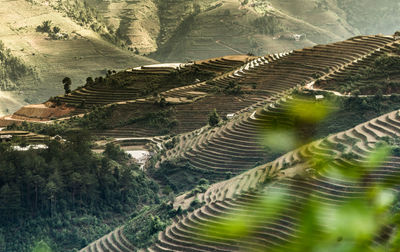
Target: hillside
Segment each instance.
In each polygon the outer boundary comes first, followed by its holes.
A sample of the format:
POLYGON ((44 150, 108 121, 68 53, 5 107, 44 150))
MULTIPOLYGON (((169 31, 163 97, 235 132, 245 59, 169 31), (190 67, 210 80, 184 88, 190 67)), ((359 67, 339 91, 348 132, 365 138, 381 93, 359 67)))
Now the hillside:
POLYGON ((109 2, 94 0, 87 0, 88 6, 95 6, 106 22, 116 29, 128 47, 141 54, 148 54, 159 61, 166 62, 193 60, 230 54, 251 52, 260 55, 302 48, 306 46, 342 40, 360 34, 393 33, 399 20, 397 15, 399 6, 392 1, 360 3, 350 0, 343 0, 339 1, 331 0, 320 1, 314 0, 268 1, 252 0, 248 1, 230 0, 219 1, 215 0, 178 0, 165 2, 149 1, 141 1, 133 2, 129 1, 109 2))
MULTIPOLYGON (((131 171, 130 176, 148 178, 143 186, 144 196, 137 208, 125 201, 112 207, 107 200, 103 203, 107 211, 99 220, 92 217, 101 209, 92 206, 88 219, 74 208, 74 200, 65 203, 74 214, 74 220, 52 223, 58 217, 49 215, 48 211, 43 212, 44 219, 33 219, 48 227, 69 227, 59 236, 43 230, 39 234, 54 247, 66 250, 84 247, 83 251, 132 251, 150 246, 149 250, 219 250, 231 240, 216 244, 211 241, 186 241, 186 236, 199 229, 191 221, 202 225, 226 212, 225 205, 233 204, 236 210, 249 204, 265 191, 296 181, 295 188, 314 186, 322 203, 345 194, 352 199, 345 183, 330 196, 323 191, 321 198, 318 193, 319 183, 329 186, 331 180, 312 172, 313 164, 308 157, 335 156, 334 166, 356 160, 360 162, 382 137, 392 137, 396 143, 398 120, 397 112, 386 113, 400 108, 400 101, 393 89, 385 95, 344 96, 336 93, 316 89, 313 85, 345 76, 350 71, 356 71, 376 62, 390 62, 398 57, 398 36, 373 35, 354 37, 344 41, 259 57, 244 55, 225 56, 185 63, 160 64, 137 67, 118 72, 108 71, 106 75, 86 80, 86 84, 67 94, 53 97, 41 104, 24 106, 14 114, 0 118, 0 127, 8 126, 1 133, 10 141, 0 145, 7 155, 2 156, 8 167, 12 167, 13 155, 39 155, 31 165, 41 162, 50 169, 54 162, 46 156, 56 147, 49 140, 61 141, 66 148, 80 148, 74 143, 80 139, 79 134, 93 133, 95 141, 82 146, 91 163, 87 176, 96 171, 108 176, 112 174, 108 188, 121 186, 116 181, 121 180, 120 171, 131 171), (115 142, 131 153, 138 151, 147 152, 149 159, 140 171, 133 158, 123 159, 125 163, 119 164, 120 150, 112 147, 115 142), (19 154, 9 150, 11 145, 45 144, 52 148, 19 154), (298 138, 292 141, 280 133, 278 140, 268 132, 275 129, 283 129, 298 138), (91 229, 86 233, 79 223, 89 223, 91 229), (61 235, 73 237, 65 243, 53 243, 64 239, 61 235), (219 114, 221 120, 210 120, 215 117, 214 108, 219 114), (320 121, 326 114, 331 114, 330 118, 320 121), (70 137, 81 131, 75 139, 70 137), (74 229, 80 236, 72 235, 74 229), (375 117, 379 119, 363 123, 375 117)), ((262 248, 276 245, 285 240, 275 233, 272 241, 268 225, 261 232, 255 247, 262 248)), ((63 176, 68 176, 71 162, 83 165, 72 149, 68 149, 68 156, 56 155, 66 164, 58 168, 63 176)), ((3 185, 3 200, 16 190, 12 171, 7 177, 13 187, 3 185)), ((51 177, 43 170, 32 171, 47 180, 59 183, 57 170, 51 170, 51 177)), ((67 196, 74 199, 75 189, 84 190, 90 187, 91 180, 86 180, 88 184, 82 187, 67 183, 67 196)), ((30 240, 16 244, 12 248, 30 246, 38 237, 31 236, 30 240)), ((230 245, 229 251, 252 245, 250 241, 230 245)), ((305 197, 299 189, 287 192, 293 198, 305 197)), ((354 193, 360 193, 370 185, 362 182, 354 193)), ((98 200, 108 199, 111 194, 105 190, 98 200)), ((279 221, 274 231, 289 228, 279 221)), ((13 243, 13 238, 1 232, 7 240, 6 247, 13 243)), ((297 236, 295 229, 283 232, 293 238, 297 236)), ((283 220, 290 226, 296 226, 298 219, 294 218, 290 222, 283 220)), ((45 211, 53 206, 44 200, 42 204, 45 211)), ((393 80, 397 71, 387 71, 387 75, 393 80)), ((21 208, 29 211, 32 199, 21 208)), ((387 170, 377 170, 376 174, 384 176, 387 170)), ((24 231, 29 236, 30 228, 24 225, 24 231)), ((79 204, 90 204, 84 197, 79 204)), ((30 194, 20 185, 20 192, 30 194)), ((62 213, 64 208, 59 205, 57 212, 62 213)), ((40 191, 43 198, 49 191, 40 191)))
POLYGON ((23 91, 21 100, 21 93, 10 94, 16 99, 30 103, 42 101, 58 93, 62 90, 61 80, 68 75, 72 79, 73 87, 83 84, 88 76, 98 76, 105 73, 109 69, 121 70, 127 68, 156 62, 156 61, 137 55, 130 51, 121 49, 104 38, 85 24, 79 25, 76 20, 56 10, 45 4, 35 4, 23 0, 19 1, 3 1, 0 10, 1 15, 0 26, 0 39, 6 48, 10 49, 11 54, 23 61, 26 66, 34 69, 40 81, 37 85, 30 81, 18 82, 18 89, 23 91), (57 38, 53 38, 45 32, 35 30, 47 20, 51 21, 51 29, 57 26, 60 30, 57 38))
POLYGON ((327 90, 339 93, 342 95, 347 95, 351 94, 356 95, 371 95, 375 94, 384 95, 388 95, 392 93, 398 93, 400 85, 399 81, 400 67, 400 59, 399 55, 400 49, 399 44, 390 54, 378 57, 372 57, 355 67, 336 75, 331 76, 328 78, 323 78, 312 85, 312 88, 327 90))
POLYGON ((314 3, 309 1, 296 1, 294 5, 291 0, 289 5, 282 4, 282 1, 271 2, 259 1, 249 1, 245 4, 238 1, 224 1, 215 3, 214 7, 203 10, 205 11, 194 12, 184 20, 171 38, 160 46, 154 57, 161 60, 196 59, 200 56, 205 57, 228 54, 234 52, 250 52, 259 55, 297 49, 319 43, 324 43, 342 40, 358 33, 344 22, 338 23, 337 20, 344 20, 332 11, 321 12, 314 7, 314 3), (295 41, 294 34, 303 35, 300 40, 295 41), (296 12, 303 9, 303 13, 296 12), (294 6, 298 3, 298 7, 294 6))
MULTIPOLYGON (((398 128, 399 120, 398 110, 360 125, 352 129, 337 134, 302 147, 279 158, 275 161, 253 169, 234 178, 211 186, 206 192, 197 194, 195 198, 204 206, 173 219, 172 223, 159 234, 157 242, 147 251, 169 251, 173 250, 192 251, 232 251, 266 249, 287 249, 293 246, 299 246, 304 230, 296 230, 297 225, 301 225, 302 208, 306 207, 307 198, 328 206, 339 205, 353 197, 361 197, 368 188, 378 181, 396 180, 398 176, 398 156, 392 156, 381 166, 365 172, 366 179, 359 183, 353 183, 340 180, 332 174, 314 167, 311 159, 326 157, 332 160, 328 165, 341 169, 345 169, 362 164, 364 158, 373 150, 373 146, 383 137, 395 138, 399 136, 398 128), (279 214, 266 222, 259 222, 252 226, 250 240, 240 240, 236 238, 222 238, 221 234, 214 233, 214 238, 202 231, 211 222, 211 226, 226 222, 226 213, 241 214, 240 209, 245 209, 254 216, 263 215, 274 209, 256 202, 273 193, 284 191, 289 197, 284 196, 285 206, 279 214), (349 159, 352 155, 356 160, 349 159), (332 146, 341 146, 336 148, 332 146)), ((135 223, 131 223, 125 230, 125 237, 131 236, 130 230, 134 230, 135 223)), ((311 242, 319 238, 317 229, 313 229, 314 236, 303 242, 311 242)), ((180 206, 184 209, 187 204, 177 201, 176 206, 180 206)), ((193 201, 192 197, 185 201, 193 201)), ((382 237, 386 234, 376 234, 382 237)), ((106 238, 100 242, 107 242, 106 238)), ((187 198, 183 195, 181 199, 187 198)))
POLYGON ((346 13, 346 19, 349 24, 354 27, 358 29, 361 33, 366 34, 382 33, 387 34, 393 33, 398 27, 400 17, 396 14, 400 11, 400 7, 396 1, 384 0, 379 2, 371 0, 367 0, 362 2, 354 0, 341 0, 337 2, 337 6, 341 9, 346 13))
MULTIPOLYGON (((171 139, 160 144, 166 149, 161 151, 161 158, 155 158, 162 161, 157 165, 153 176, 167 186, 164 192, 171 190, 178 192, 190 189, 203 177, 213 181, 224 180, 236 174, 243 173, 235 178, 210 186, 208 190, 204 190, 205 185, 201 183, 189 192, 175 199, 174 209, 189 209, 170 220, 160 208, 152 208, 137 215, 131 222, 93 243, 82 251, 93 251, 100 248, 108 249, 112 251, 131 251, 137 246, 146 247, 157 232, 153 233, 147 241, 135 234, 144 227, 139 223, 146 223, 149 217, 158 214, 168 227, 158 234, 158 240, 148 251, 192 250, 196 251, 223 250, 236 250, 251 245, 247 241, 232 243, 232 240, 215 243, 195 232, 208 223, 208 219, 217 220, 224 213, 250 205, 262 196, 263 192, 289 184, 290 195, 295 199, 303 197, 301 186, 306 192, 311 185, 320 198, 319 187, 332 183, 329 178, 314 174, 304 182, 303 176, 307 176, 311 164, 303 163, 313 156, 322 155, 338 156, 339 162, 332 165, 339 165, 351 156, 361 161, 380 138, 386 136, 392 137, 399 136, 395 126, 399 124, 397 111, 343 132, 328 137, 290 152, 270 163, 278 154, 265 149, 259 140, 261 130, 275 124, 297 128, 306 140, 311 134, 322 137, 363 121, 373 114, 380 115, 382 112, 399 108, 399 104, 395 102, 396 96, 392 95, 390 99, 373 96, 358 99, 338 100, 343 104, 338 115, 344 118, 327 121, 320 129, 311 128, 309 124, 301 125, 295 115, 301 116, 304 111, 295 105, 309 102, 296 99, 296 93, 285 95, 285 91, 289 92, 291 82, 303 85, 316 79, 324 79, 366 63, 390 53, 396 49, 396 42, 391 37, 367 36, 351 39, 347 41, 296 51, 268 64, 254 65, 242 73, 240 83, 268 80, 268 73, 276 83, 282 73, 292 72, 294 77, 288 76, 288 83, 286 89, 283 81, 276 86, 266 83, 264 88, 270 92, 270 98, 238 112, 236 117, 217 127, 207 127, 175 137, 171 139), (324 73, 311 70, 313 61, 323 69, 324 73), (361 99, 368 99, 369 109, 361 104, 361 99), (359 48, 358 55, 349 54, 355 47, 359 48), (357 118, 358 110, 365 112, 365 117, 357 118), (292 66, 289 62, 308 62, 304 65, 297 63, 292 66), (195 234, 199 240, 188 239, 195 234), (332 153, 324 154, 332 146, 332 153), (252 167, 267 163, 253 170, 252 167), (297 189, 290 189, 291 183, 297 189), (303 67, 310 69, 308 74, 303 67), (265 71, 266 68, 277 72, 265 71), (275 177, 281 178, 275 182, 275 177)), ((297 220, 276 219, 280 224, 273 229, 266 227, 262 233, 256 236, 264 242, 253 244, 259 248, 266 248, 289 240, 286 230, 281 239, 275 232, 280 229, 284 230, 288 228, 284 223, 292 227, 297 220)), ((323 191, 322 203, 348 190, 344 184, 329 196, 323 191)), ((360 193, 369 185, 362 184, 356 193, 360 193)), ((291 149, 289 144, 281 153, 291 149)), ((330 93, 323 93, 327 98, 330 93)), ((376 173, 382 174, 379 168, 376 173)), ((313 93, 307 96, 315 97, 313 93)))
MULTIPOLYGON (((95 251, 101 248, 113 251, 132 251, 152 243, 151 237, 155 236, 158 232, 152 233, 141 224, 149 220, 156 213, 167 226, 161 229, 156 242, 145 251, 233 251, 265 249, 287 249, 292 246, 296 246, 303 237, 302 231, 296 229, 301 223, 303 211, 308 201, 317 202, 328 209, 343 204, 352 199, 363 199, 364 195, 375 183, 397 181, 398 177, 398 155, 393 155, 378 167, 366 168, 367 163, 366 158, 382 140, 395 143, 399 137, 400 113, 396 110, 378 117, 349 129, 300 147, 272 161, 243 173, 238 176, 210 186, 201 183, 193 190, 183 194, 174 199, 174 208, 176 212, 171 217, 171 210, 167 207, 162 210, 156 208, 141 212, 126 225, 103 237, 81 251, 95 251), (208 226, 213 227, 229 222, 228 218, 249 218, 253 219, 275 210, 262 202, 268 195, 283 192, 284 207, 279 214, 266 222, 250 223, 251 232, 249 240, 226 236, 221 237, 219 233, 205 233, 208 226), (355 169, 352 176, 359 172, 363 179, 356 184, 324 169, 345 171, 349 169, 355 169), (143 231, 152 234, 147 240, 139 239, 143 231), (319 166, 321 161, 326 162, 323 169, 319 166), (241 217, 236 214, 246 214, 241 217)), ((377 234, 377 243, 385 242, 384 238, 388 233, 377 234)), ((282 124, 292 124, 285 117, 281 115, 282 124)), ((279 106, 290 108, 283 98, 279 106)), ((318 234, 306 240, 311 242, 318 238, 318 234)), ((299 100, 293 100, 293 104, 299 104, 299 100)), ((275 105, 277 111, 283 111, 275 105)))
MULTIPOLYGON (((264 55, 288 51, 318 44, 342 40, 358 34, 393 33, 398 22, 398 6, 389 0, 382 3, 359 4, 351 0, 329 1, 304 0, 286 1, 190 0, 160 1, 111 1, 89 0, 82 1, 72 0, 54 1, 34 0, 24 1, 4 1, 0 10, 2 14, 0 38, 13 55, 21 59, 27 66, 35 69, 40 80, 39 85, 34 85, 28 80, 18 83, 23 93, 8 93, 7 97, 18 100, 19 105, 39 102, 62 91, 60 80, 66 76, 70 76, 74 87, 82 85, 88 76, 100 76, 110 69, 120 70, 157 61, 166 62, 181 62, 234 54, 247 54, 264 55), (47 20, 52 21, 52 27, 61 28, 56 40, 46 33, 36 32, 36 27, 47 20), (153 59, 146 58, 138 55, 147 55, 153 59), (66 35, 69 39, 58 39, 66 35)), ((2 105, 1 113, 5 114, 7 110, 14 112, 16 107, 2 105)))

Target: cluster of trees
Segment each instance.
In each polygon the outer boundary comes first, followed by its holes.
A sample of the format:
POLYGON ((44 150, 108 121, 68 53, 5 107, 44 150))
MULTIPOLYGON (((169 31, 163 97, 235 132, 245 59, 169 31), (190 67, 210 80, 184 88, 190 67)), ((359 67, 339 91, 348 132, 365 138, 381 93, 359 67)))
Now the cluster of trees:
POLYGON ((46 33, 47 33, 50 38, 55 40, 64 39, 68 39, 69 35, 65 33, 60 34, 61 29, 59 28, 61 27, 55 26, 52 27, 52 21, 50 20, 46 20, 42 22, 42 24, 37 26, 36 29, 37 32, 46 33))
MULTIPOLYGON (((75 236, 70 239, 49 231, 54 229, 53 225, 60 221, 59 226, 69 230, 75 230, 83 227, 72 227, 71 219, 66 218, 65 214, 70 215, 103 218, 106 213, 110 215, 129 212, 145 204, 151 204, 158 201, 158 185, 139 170, 137 165, 128 163, 128 156, 117 146, 108 143, 103 154, 94 154, 90 148, 90 137, 85 131, 72 131, 66 135, 68 142, 52 141, 48 143, 48 149, 40 150, 31 150, 23 152, 13 150, 8 143, 0 143, 0 221, 1 225, 0 236, 4 237, 3 242, 7 248, 6 251, 22 251, 33 242, 33 238, 40 234, 58 244, 73 243, 68 245, 79 249, 87 241, 75 236), (28 237, 15 237, 15 228, 19 228, 19 233, 28 237), (20 223, 30 223, 31 225, 19 227, 20 223)), ((101 229, 96 231, 95 227, 103 223, 91 223, 94 234, 101 235, 101 229)), ((82 230, 78 230, 84 235, 90 235, 82 230)), ((91 239, 96 237, 92 232, 91 239)))
POLYGON ((0 41, 0 90, 11 90, 17 87, 16 83, 23 78, 31 76, 36 79, 37 75, 33 68, 28 66, 19 58, 12 55, 10 49, 7 49, 2 41, 0 41))
POLYGON ((284 30, 283 26, 279 20, 279 19, 274 16, 271 16, 265 15, 263 16, 255 19, 252 23, 252 25, 256 28, 259 33, 267 35, 275 35, 280 32, 284 31, 284 30))
MULTIPOLYGON (((198 190, 203 190, 205 186, 207 188, 209 183, 217 182, 215 172, 210 170, 199 169, 193 166, 189 163, 187 159, 181 158, 176 159, 166 160, 159 164, 161 165, 156 170, 153 166, 149 166, 148 170, 152 177, 161 183, 164 187, 164 193, 167 194, 171 192, 178 193, 194 189, 193 194, 198 193, 198 190)), ((231 172, 226 172, 226 179, 230 178, 232 174, 231 172)))
POLYGON ((166 226, 170 224, 172 218, 183 213, 180 208, 177 210, 174 209, 172 204, 164 202, 156 206, 144 208, 139 212, 134 214, 133 218, 128 222, 124 229, 125 235, 130 242, 138 249, 147 247, 154 243, 157 237, 157 232, 164 230, 166 226))

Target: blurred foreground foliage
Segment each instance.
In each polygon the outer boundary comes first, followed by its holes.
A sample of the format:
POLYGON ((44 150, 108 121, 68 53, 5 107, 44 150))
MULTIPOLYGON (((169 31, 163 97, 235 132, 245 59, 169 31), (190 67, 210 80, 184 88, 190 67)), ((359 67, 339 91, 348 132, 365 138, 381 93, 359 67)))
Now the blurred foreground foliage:
MULTIPOLYGON (((357 193, 357 197, 349 197, 341 200, 334 204, 321 201, 320 197, 313 188, 304 188, 300 202, 290 194, 289 189, 292 185, 283 186, 279 188, 269 187, 275 183, 273 177, 261 186, 257 193, 261 195, 240 208, 218 217, 217 221, 210 222, 200 228, 202 232, 202 237, 208 237, 210 242, 242 241, 246 244, 258 244, 260 237, 260 227, 275 229, 274 224, 287 213, 287 209, 294 208, 299 215, 292 235, 288 235, 286 241, 276 239, 277 245, 265 250, 262 245, 248 246, 247 251, 338 251, 342 252, 369 251, 400 251, 400 233, 397 227, 400 223, 399 196, 395 189, 400 181, 399 177, 393 177, 369 181, 370 171, 384 165, 390 158, 392 154, 398 153, 398 137, 385 137, 376 143, 372 151, 364 158, 350 152, 344 155, 345 147, 336 149, 341 149, 342 158, 346 160, 346 165, 337 165, 337 159, 330 149, 323 153, 315 153, 306 160, 302 160, 306 165, 307 169, 314 172, 303 177, 295 176, 295 181, 307 180, 307 176, 312 176, 316 174, 334 181, 344 181, 349 185, 365 185, 362 191, 357 193), (264 209, 264 211, 254 211, 254 209, 264 209)), ((313 141, 314 136, 305 134, 300 137, 299 130, 304 125, 312 131, 323 121, 329 120, 329 116, 335 115, 335 109, 341 105, 325 101, 316 101, 303 99, 286 108, 286 112, 281 117, 266 124, 262 134, 263 143, 270 148, 277 151, 288 151, 313 141), (291 117, 295 123, 289 124, 285 120, 291 117)))

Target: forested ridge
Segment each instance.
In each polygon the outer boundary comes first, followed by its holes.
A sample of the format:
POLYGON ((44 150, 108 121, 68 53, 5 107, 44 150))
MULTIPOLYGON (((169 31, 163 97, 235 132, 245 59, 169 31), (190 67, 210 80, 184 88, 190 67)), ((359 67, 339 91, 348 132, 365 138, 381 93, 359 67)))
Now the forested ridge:
POLYGON ((65 143, 54 140, 48 143, 48 149, 24 151, 16 151, 11 148, 11 144, 6 143, 0 144, 0 219, 1 223, 0 234, 0 251, 29 251, 35 242, 42 239, 46 240, 55 251, 69 251, 65 248, 78 249, 105 232, 117 226, 123 217, 144 205, 154 203, 159 201, 157 193, 158 189, 157 184, 140 171, 135 163, 129 163, 127 155, 117 146, 108 144, 103 154, 96 154, 91 151, 89 137, 85 132, 74 132, 65 143))

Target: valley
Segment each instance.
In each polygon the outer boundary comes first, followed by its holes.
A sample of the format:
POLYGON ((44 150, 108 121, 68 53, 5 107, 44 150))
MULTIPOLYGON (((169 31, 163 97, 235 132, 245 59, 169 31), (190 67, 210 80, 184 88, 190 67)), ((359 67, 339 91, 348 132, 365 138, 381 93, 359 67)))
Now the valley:
MULTIPOLYGON (((130 220, 125 217, 117 222, 121 227, 85 247, 80 251, 127 251, 148 248, 148 251, 190 250, 201 251, 213 248, 219 250, 235 250, 249 246, 248 242, 228 246, 229 240, 219 243, 214 243, 201 235, 201 227, 207 226, 208 218, 217 219, 225 214, 247 206, 247 199, 257 201, 265 191, 278 190, 281 186, 294 183, 300 188, 312 185, 315 193, 319 194, 319 183, 331 183, 329 178, 313 174, 306 183, 302 179, 312 167, 312 157, 338 156, 332 165, 336 166, 352 157, 361 162, 381 138, 396 138, 400 103, 397 94, 389 93, 385 95, 338 96, 324 89, 327 83, 342 83, 341 77, 352 71, 357 71, 381 62, 391 62, 397 59, 399 43, 395 36, 357 36, 345 41, 258 57, 242 55, 220 57, 186 63, 143 66, 118 72, 108 72, 105 77, 97 77, 69 93, 53 97, 43 104, 24 106, 13 114, 0 118, 0 127, 7 127, 1 133, 11 135, 11 143, 37 143, 31 138, 20 133, 27 132, 51 137, 55 139, 64 138, 71 142, 71 132, 90 132, 96 141, 91 148, 102 155, 113 155, 114 160, 119 160, 118 155, 111 146, 116 144, 129 153, 136 155, 136 163, 144 152, 149 159, 140 165, 143 173, 160 186, 158 197, 169 199, 160 204, 155 201, 144 203, 130 220), (155 215, 162 226, 154 230, 147 230, 150 224, 155 215), (200 232, 196 239, 186 243, 187 235, 195 230, 200 232), (275 141, 274 130, 283 130, 288 133, 279 133, 280 144, 275 141), (334 115, 323 120, 313 116, 320 113, 334 115), (309 89, 309 83, 318 83, 318 90, 309 89), (326 112, 308 112, 303 109, 315 110, 314 106, 326 112), (296 142, 284 135, 296 136, 296 142), (323 101, 315 100, 321 96, 323 101), (338 114, 342 119, 335 119, 338 114)), ((265 238, 264 243, 256 242, 253 246, 274 247, 277 241, 265 238)), ((265 228, 261 237, 270 237, 270 230, 265 228)), ((393 71, 387 71, 388 76, 396 76, 396 67, 393 71)), ((282 241, 290 247, 289 237, 285 236, 282 241)), ((294 191, 289 193, 293 197, 304 197, 294 191)), ((287 225, 292 225, 298 220, 294 219, 287 225)), ((276 229, 288 228, 283 224, 276 229)), ((38 140, 45 144, 48 140, 38 140)), ((341 187, 346 191, 346 183, 341 187)))
POLYGON ((359 2, 352 0, 150 0, 143 1, 62 0, 3 0, 0 9, 0 252, 42 252, 215 251, 399 251, 399 229, 400 81, 400 33, 398 29, 400 5, 392 0, 359 2))

